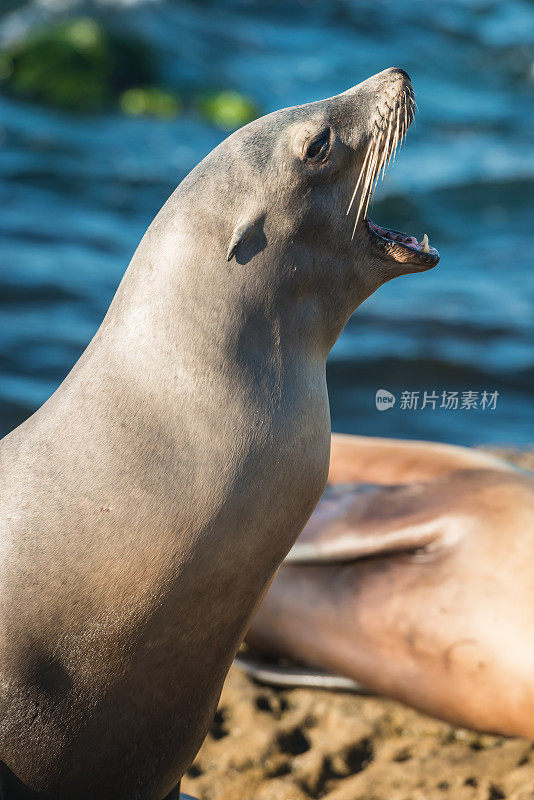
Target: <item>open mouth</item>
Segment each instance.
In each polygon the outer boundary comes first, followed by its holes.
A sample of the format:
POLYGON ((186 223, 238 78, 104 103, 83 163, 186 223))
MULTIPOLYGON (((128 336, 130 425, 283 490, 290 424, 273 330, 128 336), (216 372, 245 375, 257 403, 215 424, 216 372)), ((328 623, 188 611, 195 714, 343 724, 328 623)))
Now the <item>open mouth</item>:
POLYGON ((383 178, 398 148, 402 143, 413 120, 416 106, 412 84, 407 74, 400 70, 403 82, 399 83, 398 78, 386 87, 378 101, 372 127, 372 131, 362 165, 347 212, 348 215, 352 206, 356 206, 356 217, 353 230, 353 237, 360 220, 364 223, 372 248, 378 249, 381 257, 411 266, 414 271, 428 269, 436 265, 439 260, 439 254, 436 248, 431 246, 425 233, 420 241, 414 236, 378 225, 367 218, 367 210, 374 193, 379 177, 383 178))
POLYGON ((366 217, 365 221, 372 244, 380 249, 382 256, 391 258, 398 262, 409 264, 422 269, 434 267, 438 262, 440 257, 436 248, 432 247, 429 243, 427 233, 423 236, 421 242, 415 237, 398 231, 392 230, 376 224, 366 217))

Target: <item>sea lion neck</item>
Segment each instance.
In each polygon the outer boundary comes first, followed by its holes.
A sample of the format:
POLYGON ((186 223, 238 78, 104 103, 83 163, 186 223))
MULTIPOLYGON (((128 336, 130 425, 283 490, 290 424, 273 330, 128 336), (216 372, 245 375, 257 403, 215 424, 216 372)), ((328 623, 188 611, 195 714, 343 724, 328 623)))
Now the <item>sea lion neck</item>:
MULTIPOLYGON (((221 506, 231 503, 238 510, 256 493, 259 507, 265 504, 268 484, 254 484, 277 464, 292 465, 278 472, 276 493, 303 468, 299 464, 311 459, 318 465, 298 518, 303 520, 310 504, 318 499, 326 479, 329 421, 324 352, 304 340, 286 284, 274 282, 277 264, 269 272, 226 260, 226 243, 219 231, 208 229, 200 240, 201 230, 188 213, 182 214, 174 196, 150 227, 137 250, 98 333, 67 380, 70 391, 62 396, 62 411, 69 416, 68 425, 77 417, 77 431, 87 428, 93 418, 98 434, 83 434, 89 449, 128 466, 131 480, 138 477, 134 466, 141 458, 143 477, 150 487, 149 505, 153 496, 164 497, 158 513, 175 522, 175 507, 180 504, 180 517, 189 517, 188 509, 204 503, 202 519, 218 514, 221 506), (144 475, 148 457, 152 474, 144 475)), ((283 526, 270 543, 277 558, 287 549, 287 527, 283 526)), ((303 313, 313 321, 314 305, 306 302, 303 313)), ((195 522, 187 524, 195 538, 195 522)))
POLYGON ((194 210, 184 208, 189 200, 178 190, 154 220, 133 257, 94 343, 95 355, 102 348, 108 358, 112 342, 117 368, 122 363, 150 376, 163 395, 165 388, 180 395, 186 381, 202 379, 218 386, 222 393, 247 396, 247 385, 257 386, 258 381, 272 397, 278 392, 282 373, 310 361, 323 369, 327 354, 321 329, 322 320, 319 305, 312 295, 299 298, 289 291, 287 277, 266 254, 261 268, 226 260, 226 232, 223 225, 216 227, 199 221, 194 210), (202 240, 202 259, 196 253, 202 240))

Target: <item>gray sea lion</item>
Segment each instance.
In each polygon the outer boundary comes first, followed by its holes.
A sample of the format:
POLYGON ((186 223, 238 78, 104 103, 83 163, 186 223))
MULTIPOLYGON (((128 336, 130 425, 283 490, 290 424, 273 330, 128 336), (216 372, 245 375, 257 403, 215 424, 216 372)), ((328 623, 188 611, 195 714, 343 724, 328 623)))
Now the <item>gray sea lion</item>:
POLYGON ((0 685, 0 757, 4 763, 4 797, 77 800, 160 800, 173 791, 206 735, 225 676, 256 605, 323 492, 328 470, 330 431, 325 369, 326 356, 354 309, 387 280, 401 274, 426 270, 438 262, 437 250, 369 223, 365 213, 373 185, 412 120, 414 103, 410 79, 403 70, 389 69, 334 98, 272 113, 231 135, 187 176, 151 224, 135 254, 99 331, 59 389, 34 416, 4 439, 1 450, 0 685))
MULTIPOLYGON (((450 722, 485 731, 534 737, 534 648, 531 635, 534 628, 534 479, 491 455, 446 445, 333 435, 329 488, 280 570, 246 637, 255 646, 338 674, 450 722)), ((283 684, 283 675, 272 670, 262 677, 283 684)), ((320 685, 337 687, 335 678, 319 675, 320 685)), ((299 678, 293 670, 289 683, 296 685, 299 678)), ((306 675, 306 686, 314 683, 314 675, 306 675)))

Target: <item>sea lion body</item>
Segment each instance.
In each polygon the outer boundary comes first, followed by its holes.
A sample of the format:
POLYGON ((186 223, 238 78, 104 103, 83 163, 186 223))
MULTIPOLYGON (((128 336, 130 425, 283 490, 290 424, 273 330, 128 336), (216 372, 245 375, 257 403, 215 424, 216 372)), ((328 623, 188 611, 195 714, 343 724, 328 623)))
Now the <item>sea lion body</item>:
MULTIPOLYGON (((322 493, 327 476, 330 438, 325 366, 327 353, 355 308, 379 286, 396 275, 428 269, 438 261, 437 253, 379 238, 360 216, 351 240, 353 220, 345 214, 365 152, 387 108, 396 109, 397 131, 412 120, 413 98, 409 77, 401 70, 391 68, 337 97, 268 115, 237 131, 205 158, 179 186, 152 223, 137 250, 98 333, 63 384, 35 415, 4 439, 1 446, 0 679, 0 758, 6 765, 5 798, 37 797, 46 800, 161 800, 177 785, 206 733, 226 673, 257 603, 322 493)), ((374 155, 392 155, 383 138, 374 155)))
POLYGON ((333 488, 321 502, 277 576, 254 621, 248 640, 264 649, 352 678, 371 690, 396 698, 447 721, 479 730, 534 737, 534 652, 530 635, 534 622, 534 480, 490 455, 448 446, 334 435, 329 482, 333 488))

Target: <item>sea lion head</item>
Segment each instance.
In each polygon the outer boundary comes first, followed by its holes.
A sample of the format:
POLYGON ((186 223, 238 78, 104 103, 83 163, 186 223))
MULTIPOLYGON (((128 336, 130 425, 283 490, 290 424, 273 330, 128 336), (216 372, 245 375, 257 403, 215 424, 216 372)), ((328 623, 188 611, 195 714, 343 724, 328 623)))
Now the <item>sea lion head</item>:
POLYGON ((314 305, 319 313, 313 315, 325 334, 324 340, 329 348, 356 307, 386 281, 402 274, 427 270, 440 260, 437 250, 411 236, 376 225, 367 218, 367 207, 380 172, 386 169, 413 119, 415 104, 411 80, 403 69, 390 68, 331 98, 277 111, 258 119, 232 134, 204 159, 182 184, 182 193, 194 205, 202 204, 202 238, 213 237, 212 250, 221 267, 236 281, 242 297, 242 280, 247 280, 261 294, 275 296, 278 304, 288 300, 300 307, 314 305))

